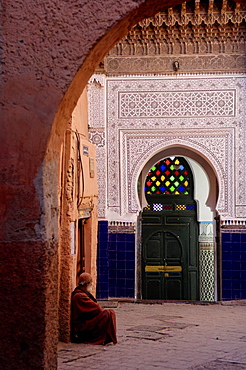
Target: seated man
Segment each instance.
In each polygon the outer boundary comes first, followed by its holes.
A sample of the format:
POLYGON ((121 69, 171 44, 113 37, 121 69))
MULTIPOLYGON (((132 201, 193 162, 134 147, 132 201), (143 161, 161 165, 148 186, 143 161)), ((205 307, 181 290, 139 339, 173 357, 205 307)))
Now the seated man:
POLYGON ((92 278, 90 274, 86 273, 82 273, 79 277, 79 283, 72 294, 71 320, 72 334, 72 341, 96 344, 106 344, 112 342, 115 344, 117 343, 116 332, 116 316, 114 311, 110 309, 102 309, 101 307, 91 293, 92 287, 92 278))

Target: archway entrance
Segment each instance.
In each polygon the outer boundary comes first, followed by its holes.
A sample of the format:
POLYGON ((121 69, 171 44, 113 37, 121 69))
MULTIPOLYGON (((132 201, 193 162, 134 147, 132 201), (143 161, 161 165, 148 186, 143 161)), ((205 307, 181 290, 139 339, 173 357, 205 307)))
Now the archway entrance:
POLYGON ((148 204, 144 209, 142 215, 142 275, 143 279, 142 292, 143 299, 166 299, 189 300, 199 300, 199 261, 197 211, 196 202, 193 196, 194 192, 193 179, 191 169, 187 161, 182 157, 169 157, 158 161, 149 171, 145 183, 145 193, 148 204))

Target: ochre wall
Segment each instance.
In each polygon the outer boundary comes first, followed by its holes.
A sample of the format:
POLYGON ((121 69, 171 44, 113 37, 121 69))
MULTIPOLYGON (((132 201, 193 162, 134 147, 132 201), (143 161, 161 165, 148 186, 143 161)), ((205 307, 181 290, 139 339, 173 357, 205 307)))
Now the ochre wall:
POLYGON ((162 8, 183 2, 174 0, 120 0, 91 0, 83 2, 77 0, 65 1, 32 1, 2 0, 2 48, 1 127, 1 147, 0 170, 1 178, 0 217, 1 226, 0 233, 0 278, 1 336, 0 363, 2 369, 55 369, 58 333, 58 217, 59 213, 58 190, 59 184, 58 173, 61 145, 68 121, 80 95, 90 76, 107 51, 139 20, 153 14, 162 8))

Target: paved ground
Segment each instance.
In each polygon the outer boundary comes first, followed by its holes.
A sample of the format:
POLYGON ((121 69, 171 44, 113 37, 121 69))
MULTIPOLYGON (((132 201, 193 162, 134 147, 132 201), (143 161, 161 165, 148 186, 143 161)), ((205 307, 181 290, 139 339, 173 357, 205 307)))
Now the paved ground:
POLYGON ((117 318, 117 324, 118 344, 114 345, 100 346, 81 344, 71 344, 59 343, 58 370, 85 369, 116 370, 121 369, 176 369, 197 369, 246 369, 246 301, 240 302, 229 302, 221 304, 198 304, 176 303, 148 304, 139 303, 109 302, 107 306, 114 305, 117 318))

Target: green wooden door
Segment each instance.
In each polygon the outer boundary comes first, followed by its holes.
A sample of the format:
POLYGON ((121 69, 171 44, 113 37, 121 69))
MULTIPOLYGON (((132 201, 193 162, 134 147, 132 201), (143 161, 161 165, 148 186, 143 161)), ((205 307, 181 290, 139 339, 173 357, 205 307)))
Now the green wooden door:
POLYGON ((143 212, 142 231, 143 246, 142 255, 142 277, 143 275, 142 284, 143 288, 142 293, 144 299, 184 300, 199 300, 199 294, 198 254, 197 231, 197 223, 193 216, 178 216, 174 213, 166 215, 165 213, 157 215, 149 212, 145 215, 143 212))
POLYGON ((198 246, 197 206, 193 196, 194 190, 193 177, 191 169, 186 159, 182 157, 168 157, 157 162, 149 171, 145 181, 145 194, 148 205, 143 211, 142 216, 142 295, 144 299, 199 300, 199 281, 198 246))

